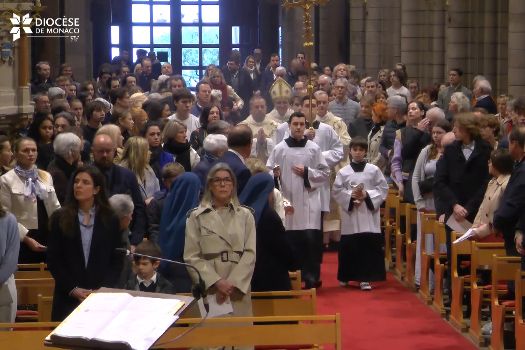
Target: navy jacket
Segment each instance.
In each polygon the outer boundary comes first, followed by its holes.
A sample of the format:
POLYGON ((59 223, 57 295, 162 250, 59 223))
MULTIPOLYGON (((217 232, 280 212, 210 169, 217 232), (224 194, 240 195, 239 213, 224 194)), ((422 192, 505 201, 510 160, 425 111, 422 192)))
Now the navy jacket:
POLYGON ((237 183, 237 193, 240 194, 251 176, 251 172, 236 154, 228 150, 217 162, 223 162, 229 165, 236 177, 237 183))
POLYGON ((521 230, 525 229, 525 162, 522 160, 514 169, 501 199, 498 209, 494 212, 493 225, 495 230, 503 233, 506 248, 508 253, 512 255, 516 255, 514 244, 514 235, 516 227, 521 230))
POLYGON ((494 101, 491 96, 487 96, 487 97, 477 101, 474 107, 477 108, 483 108, 490 114, 494 114, 498 113, 497 111, 497 107, 494 101))
POLYGON ((204 190, 206 185, 206 180, 208 173, 212 166, 217 163, 217 158, 211 154, 210 154, 205 151, 200 161, 191 171, 198 176, 201 182, 201 194, 204 190))

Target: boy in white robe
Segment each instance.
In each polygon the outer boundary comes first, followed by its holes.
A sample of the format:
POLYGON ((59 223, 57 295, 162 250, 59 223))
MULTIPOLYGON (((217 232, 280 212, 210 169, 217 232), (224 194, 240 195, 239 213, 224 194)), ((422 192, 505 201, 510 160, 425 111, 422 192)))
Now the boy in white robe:
POLYGON ((380 169, 375 165, 366 163, 367 140, 362 137, 355 137, 350 144, 351 163, 338 171, 332 190, 333 197, 341 207, 341 241, 339 247, 339 255, 338 276, 341 286, 347 286, 349 281, 358 281, 362 290, 372 290, 370 282, 386 280, 383 245, 384 240, 380 226, 380 207, 387 195, 388 187, 386 180, 380 169))
POLYGON ((300 112, 294 112, 290 117, 290 136, 279 143, 273 150, 267 162, 267 167, 273 171, 275 177, 280 177, 283 195, 290 201, 294 211, 285 217, 285 225, 298 266, 302 271, 302 276, 306 288, 320 287, 320 267, 322 256, 321 208, 321 189, 328 180, 330 171, 319 146, 304 136, 306 120, 304 114, 300 112))

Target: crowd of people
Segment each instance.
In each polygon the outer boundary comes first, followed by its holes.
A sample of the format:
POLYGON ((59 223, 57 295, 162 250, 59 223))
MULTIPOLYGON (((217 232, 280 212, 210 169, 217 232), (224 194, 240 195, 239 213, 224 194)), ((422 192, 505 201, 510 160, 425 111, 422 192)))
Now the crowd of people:
MULTIPOLYGON (((435 211, 440 220, 471 221, 479 239, 503 239, 509 255, 523 254, 525 143, 525 97, 493 96, 490 83, 484 76, 476 76, 469 91, 462 80, 463 72, 458 68, 449 69, 448 82, 423 89, 402 64, 367 75, 347 63, 325 68, 306 61, 304 53, 298 53, 285 69, 276 53, 265 65, 259 48, 241 62, 239 51, 232 51, 224 67, 209 66, 203 79, 191 91, 182 76, 173 72, 171 64, 158 62, 154 54, 139 49, 134 63, 126 51, 101 68, 95 80, 77 82, 70 65, 62 64, 55 79, 49 62, 38 62, 31 86, 35 110, 32 116, 18 119, 0 139, 0 288, 6 288, 11 301, 0 316, 12 322, 17 303, 13 275, 18 263, 46 262, 56 282, 53 303, 53 320, 63 320, 89 293, 103 285, 152 292, 189 292, 198 277, 192 271, 137 255, 128 260, 122 251, 191 263, 201 274, 207 292, 218 305, 230 301, 233 315, 251 315, 250 291, 290 290, 288 271, 301 269, 305 289, 322 287, 320 268, 324 250, 337 246, 339 259, 338 279, 342 288, 351 285, 370 292, 373 282, 385 280, 384 243, 380 222, 380 209, 390 187, 396 187, 405 202, 414 203, 421 212, 435 211), (323 225, 330 219, 340 219, 340 234, 326 234, 323 225)), ((412 232, 414 239, 422 239, 419 222, 412 232)), ((450 238, 445 249, 450 253, 450 238)), ((419 268, 414 279, 419 283, 419 268)))

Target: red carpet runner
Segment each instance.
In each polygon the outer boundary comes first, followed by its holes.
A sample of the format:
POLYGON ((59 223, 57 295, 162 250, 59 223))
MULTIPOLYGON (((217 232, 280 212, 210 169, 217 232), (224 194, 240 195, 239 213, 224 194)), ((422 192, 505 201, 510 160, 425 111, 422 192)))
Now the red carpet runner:
POLYGON ((322 268, 322 275, 323 287, 318 290, 318 314, 331 314, 340 312, 342 320, 342 348, 346 350, 373 350, 378 349, 401 350, 469 350, 477 348, 454 329, 436 313, 423 303, 415 294, 404 287, 389 273, 386 282, 374 283, 374 289, 370 292, 361 291, 357 286, 339 287, 337 279, 337 253, 325 253, 322 268))

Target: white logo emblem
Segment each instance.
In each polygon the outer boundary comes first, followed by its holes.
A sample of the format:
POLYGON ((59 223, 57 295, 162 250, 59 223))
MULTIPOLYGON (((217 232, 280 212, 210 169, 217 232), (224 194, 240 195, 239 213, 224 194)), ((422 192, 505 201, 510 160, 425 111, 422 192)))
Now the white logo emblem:
POLYGON ((22 29, 26 34, 31 33, 32 33, 30 26, 33 19, 29 17, 29 12, 21 17, 15 14, 13 14, 13 16, 10 20, 13 26, 13 27, 10 32, 13 36, 13 41, 17 41, 20 37, 21 31, 22 29))

